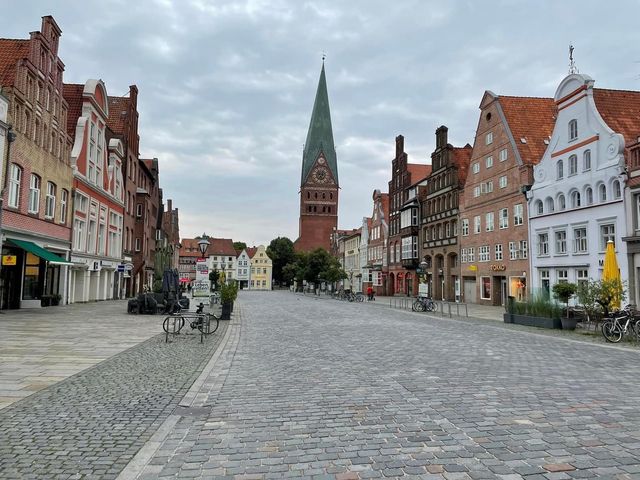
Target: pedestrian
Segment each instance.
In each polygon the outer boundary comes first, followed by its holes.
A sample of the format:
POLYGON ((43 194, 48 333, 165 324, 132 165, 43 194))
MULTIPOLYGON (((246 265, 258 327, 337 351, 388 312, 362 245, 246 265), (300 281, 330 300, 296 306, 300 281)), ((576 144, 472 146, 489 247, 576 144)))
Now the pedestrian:
POLYGON ((188 295, 189 294, 191 294, 192 287, 190 282, 187 286, 188 295))
POLYGON ((370 301, 374 300, 374 291, 371 285, 367 289, 368 300, 370 301))

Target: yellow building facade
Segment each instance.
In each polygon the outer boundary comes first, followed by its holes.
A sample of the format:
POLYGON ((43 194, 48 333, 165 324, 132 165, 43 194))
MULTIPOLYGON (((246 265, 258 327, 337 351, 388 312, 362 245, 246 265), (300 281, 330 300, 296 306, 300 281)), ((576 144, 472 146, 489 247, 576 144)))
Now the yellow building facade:
POLYGON ((256 248, 255 252, 251 258, 251 269, 249 287, 252 290, 271 290, 272 286, 272 261, 266 253, 266 248, 263 244, 256 248))

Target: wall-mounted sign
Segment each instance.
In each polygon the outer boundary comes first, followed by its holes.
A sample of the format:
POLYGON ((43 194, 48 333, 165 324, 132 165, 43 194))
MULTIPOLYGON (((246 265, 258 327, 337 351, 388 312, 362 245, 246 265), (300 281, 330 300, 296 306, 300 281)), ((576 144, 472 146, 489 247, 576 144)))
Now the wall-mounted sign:
POLYGON ((2 265, 5 266, 15 266, 17 263, 17 256, 13 255, 3 255, 2 258, 2 265))
POLYGON ((490 265, 490 270, 495 271, 504 271, 506 270, 506 266, 503 264, 494 264, 490 265))
POLYGON ((477 271, 478 269, 479 268, 475 265, 469 265, 468 269, 471 271, 477 271))

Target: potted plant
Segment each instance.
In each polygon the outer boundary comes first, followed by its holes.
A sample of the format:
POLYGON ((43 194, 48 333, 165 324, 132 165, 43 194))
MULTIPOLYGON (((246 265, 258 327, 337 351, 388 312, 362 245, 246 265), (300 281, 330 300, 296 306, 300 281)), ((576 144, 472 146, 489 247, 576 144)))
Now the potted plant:
POLYGON ((565 303, 566 311, 566 315, 561 317, 562 329, 567 330, 573 330, 576 328, 577 320, 575 317, 571 318, 569 314, 569 300, 577 293, 577 284, 566 282, 561 282, 553 285, 552 290, 554 297, 561 302, 565 303))
POLYGON ((504 315, 504 322, 543 328, 561 328, 560 315, 560 309, 556 303, 550 302, 547 294, 543 293, 532 297, 522 302, 516 301, 509 301, 507 304, 507 311, 504 315))
POLYGON ((230 315, 233 309, 233 303, 237 297, 237 286, 235 283, 229 284, 222 283, 220 286, 220 298, 222 309, 221 319, 226 320, 230 320, 230 315))
POLYGON ((52 296, 52 300, 51 304, 54 306, 58 306, 59 305, 62 298, 63 297, 59 294, 55 294, 52 296))

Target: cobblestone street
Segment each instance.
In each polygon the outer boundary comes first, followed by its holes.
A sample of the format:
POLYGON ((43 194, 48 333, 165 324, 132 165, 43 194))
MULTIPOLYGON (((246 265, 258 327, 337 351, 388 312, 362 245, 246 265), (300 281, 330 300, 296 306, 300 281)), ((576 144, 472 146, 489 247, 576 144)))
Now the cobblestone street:
MULTIPOLYGON (((637 407, 640 387, 636 379, 640 350, 580 340, 580 336, 519 327, 488 320, 454 320, 395 310, 379 304, 349 303, 282 292, 241 292, 232 322, 221 322, 221 329, 201 345, 197 336, 179 336, 169 345, 158 335, 122 352, 114 347, 114 356, 0 410, 0 478, 228 478, 251 479, 292 477, 348 479, 394 477, 450 479, 489 478, 505 479, 640 478, 640 411, 637 407)), ((135 317, 130 327, 140 338, 158 331, 160 317, 135 317)), ((69 320, 69 344, 82 329, 69 320)), ((102 306, 108 312, 111 304, 93 304, 94 317, 102 306)), ((118 335, 125 336, 127 323, 122 319, 118 335)), ((39 344, 48 345, 45 332, 40 332, 39 344)))
POLYGON ((274 478, 287 477, 351 479, 385 477, 442 478, 560 479, 573 478, 640 478, 640 410, 637 406, 640 390, 636 377, 639 365, 638 351, 590 343, 494 324, 434 318, 370 305, 323 300, 282 292, 244 292, 240 297, 243 314, 239 325, 232 325, 230 341, 215 365, 212 376, 188 414, 175 416, 153 455, 138 459, 138 469, 130 469, 120 478, 274 478))

